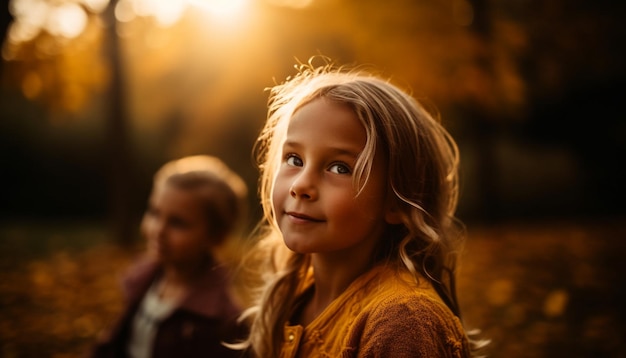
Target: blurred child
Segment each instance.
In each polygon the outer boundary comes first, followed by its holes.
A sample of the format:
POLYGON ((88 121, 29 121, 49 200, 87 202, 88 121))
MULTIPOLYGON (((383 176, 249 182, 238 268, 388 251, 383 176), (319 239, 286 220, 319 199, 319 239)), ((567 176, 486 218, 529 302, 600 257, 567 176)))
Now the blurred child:
POLYGON ((128 302, 127 309, 107 339, 97 344, 92 357, 239 357, 241 353, 225 347, 223 342, 232 343, 243 338, 246 332, 235 322, 241 312, 240 305, 231 290, 230 272, 216 254, 239 230, 247 210, 245 203, 247 189, 243 181, 220 160, 209 156, 191 156, 167 163, 156 173, 147 209, 142 220, 141 231, 147 242, 145 257, 132 267, 123 281, 124 292, 128 302))
POLYGON ((250 355, 258 357, 464 357, 470 356, 470 344, 461 322, 455 287, 455 268, 462 238, 462 226, 454 217, 458 192, 458 152, 456 144, 442 125, 408 94, 388 82, 363 72, 347 71, 327 65, 317 68, 310 64, 300 66, 297 75, 271 89, 267 122, 257 142, 257 153, 261 172, 260 193, 265 216, 261 239, 251 253, 259 263, 259 254, 267 255, 271 270, 262 281, 266 282, 256 303, 247 313, 252 319, 251 334, 243 346, 250 355))

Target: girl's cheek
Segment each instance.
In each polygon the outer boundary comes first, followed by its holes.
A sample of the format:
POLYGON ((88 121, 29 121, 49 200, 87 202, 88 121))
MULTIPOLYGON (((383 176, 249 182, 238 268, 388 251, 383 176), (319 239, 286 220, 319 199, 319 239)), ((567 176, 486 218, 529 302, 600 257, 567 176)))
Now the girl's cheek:
POLYGON ((149 222, 149 218, 146 216, 144 216, 140 226, 140 231, 143 237, 147 239, 149 234, 149 226, 150 226, 149 222))
POLYGON ((274 208, 279 200, 281 196, 281 192, 283 189, 281 184, 281 180, 280 173, 279 174, 275 179, 273 185, 271 199, 273 209, 274 208))
POLYGON ((142 223, 141 227, 143 236, 148 240, 151 240, 155 238, 157 227, 157 220, 151 217, 146 217, 142 222, 142 223))

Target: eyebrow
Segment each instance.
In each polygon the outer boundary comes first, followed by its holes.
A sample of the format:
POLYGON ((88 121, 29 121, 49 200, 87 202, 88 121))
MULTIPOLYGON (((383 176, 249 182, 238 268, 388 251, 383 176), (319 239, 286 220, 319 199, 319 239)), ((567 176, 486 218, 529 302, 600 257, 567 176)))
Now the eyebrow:
MULTIPOLYGON (((356 151, 349 148, 337 146, 331 146, 326 148, 330 152, 335 155, 343 155, 351 157, 357 159, 361 153, 361 151, 356 151)), ((293 141, 284 141, 283 147, 290 147, 299 148, 303 146, 300 143, 293 141)))

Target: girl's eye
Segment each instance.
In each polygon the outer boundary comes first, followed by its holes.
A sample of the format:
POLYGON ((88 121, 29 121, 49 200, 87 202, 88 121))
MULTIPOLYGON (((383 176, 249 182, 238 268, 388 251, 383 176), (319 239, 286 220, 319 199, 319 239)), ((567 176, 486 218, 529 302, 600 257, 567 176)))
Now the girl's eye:
POLYGON ((338 164, 333 164, 329 169, 330 172, 338 174, 350 174, 351 172, 350 168, 346 165, 345 164, 337 163, 338 164))
POLYGON ((299 167, 303 165, 302 160, 298 157, 293 154, 288 154, 286 159, 286 163, 291 166, 295 166, 299 167))
POLYGON ((170 225, 175 228, 180 229, 186 229, 189 225, 189 223, 185 220, 181 218, 177 217, 174 217, 170 219, 170 225))
POLYGON ((144 214, 144 215, 153 218, 151 217, 156 217, 158 214, 158 210, 152 206, 150 204, 146 210, 144 214))

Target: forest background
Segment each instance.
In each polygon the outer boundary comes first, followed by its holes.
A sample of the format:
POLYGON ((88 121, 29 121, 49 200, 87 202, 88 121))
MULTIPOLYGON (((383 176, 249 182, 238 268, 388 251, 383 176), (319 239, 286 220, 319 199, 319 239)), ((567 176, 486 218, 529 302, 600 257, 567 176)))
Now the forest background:
MULTIPOLYGON (((466 0, 237 0, 4 0, 0 15, 0 37, 3 41, 0 74, 0 152, 3 189, 0 204, 0 357, 71 357, 80 355, 119 311, 121 303, 116 279, 141 247, 137 229, 155 169, 168 160, 190 154, 218 155, 243 176, 250 188, 255 188, 258 174, 251 150, 265 117, 267 88, 294 73, 294 65, 316 55, 326 55, 340 64, 369 66, 407 89, 439 114, 460 145, 462 190, 458 215, 468 226, 468 243, 460 273, 460 295, 468 325, 479 327, 493 340, 487 354, 504 357, 605 356, 626 357, 626 322, 624 272, 625 171, 621 169, 626 151, 626 118, 623 103, 626 74, 624 50, 626 5, 610 1, 466 0)), ((254 189, 250 198, 253 220, 261 215, 254 189)))

